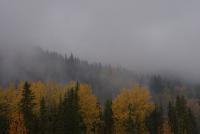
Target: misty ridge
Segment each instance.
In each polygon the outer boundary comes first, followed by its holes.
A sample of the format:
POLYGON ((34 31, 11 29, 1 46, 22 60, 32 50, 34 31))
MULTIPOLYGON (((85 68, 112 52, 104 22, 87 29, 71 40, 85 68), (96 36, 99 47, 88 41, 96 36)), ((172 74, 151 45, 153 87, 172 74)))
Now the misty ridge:
POLYGON ((200 134, 200 37, 200 7, 200 1, 196 0, 118 0, 31 0, 0 0, 0 134, 200 134))
POLYGON ((144 74, 159 73, 169 74, 194 83, 200 82, 200 70, 199 57, 200 41, 198 36, 200 29, 199 24, 200 20, 199 13, 198 1, 189 2, 180 0, 175 1, 171 0, 167 1, 162 1, 154 0, 148 2, 144 0, 140 1, 129 1, 123 2, 119 0, 115 1, 110 1, 104 0, 97 2, 93 2, 86 0, 86 2, 69 0, 68 1, 58 0, 57 1, 51 0, 50 2, 37 0, 30 2, 22 0, 11 1, 0 0, 0 16, 1 20, 0 25, 0 44, 5 46, 8 45, 14 49, 21 44, 26 44, 22 46, 39 46, 45 50, 55 51, 63 55, 72 53, 82 59, 92 62, 101 62, 108 65, 121 66, 127 68, 132 71, 144 74))
POLYGON ((117 67, 100 63, 92 63, 85 60, 81 60, 71 53, 63 55, 59 53, 43 49, 37 46, 18 45, 14 47, 9 45, 2 45, 0 51, 0 86, 0 132, 7 134, 38 134, 42 133, 55 134, 88 134, 92 133, 103 134, 123 134, 127 133, 143 134, 148 133, 153 134, 157 133, 166 134, 171 134, 178 131, 181 134, 198 134, 200 122, 198 117, 200 108, 199 101, 200 96, 199 85, 184 80, 179 77, 165 73, 159 73, 143 74, 128 70, 122 67, 117 67))
POLYGON ((139 83, 146 86, 151 88, 152 84, 154 84, 154 80, 162 83, 160 89, 151 89, 157 91, 155 90, 161 90, 168 86, 174 89, 178 86, 184 86, 193 88, 198 87, 198 83, 194 85, 192 81, 187 81, 176 75, 169 72, 162 72, 152 73, 154 72, 146 73, 139 73, 136 71, 132 71, 127 69, 120 66, 113 66, 109 64, 108 65, 96 62, 92 63, 85 60, 81 60, 72 53, 67 54, 63 55, 59 53, 53 51, 45 50, 38 46, 24 45, 15 45, 17 46, 9 45, 2 45, 0 51, 0 65, 1 63, 0 72, 0 84, 6 86, 10 83, 18 84, 21 80, 28 81, 35 81, 52 82, 67 83, 71 81, 77 81, 91 85, 94 93, 103 101, 107 98, 111 98, 115 96, 122 88, 129 88, 135 84, 133 83, 139 83))
POLYGON ((104 96, 104 99, 112 97, 119 89, 125 87, 129 87, 133 85, 133 83, 139 80, 139 76, 138 76, 132 72, 125 69, 121 67, 113 67, 110 65, 103 65, 100 63, 89 63, 85 60, 81 60, 77 57, 75 57, 72 53, 68 54, 62 55, 58 53, 45 50, 44 51, 41 47, 20 45, 15 48, 15 47, 7 45, 8 46, 1 46, 0 63, 1 65, 0 70, 0 77, 1 75, 0 83, 5 86, 11 83, 16 83, 16 84, 22 80, 27 81, 39 81, 50 82, 48 81, 63 83, 67 83, 73 80, 81 82, 90 84, 94 90, 94 93, 100 96, 104 96))

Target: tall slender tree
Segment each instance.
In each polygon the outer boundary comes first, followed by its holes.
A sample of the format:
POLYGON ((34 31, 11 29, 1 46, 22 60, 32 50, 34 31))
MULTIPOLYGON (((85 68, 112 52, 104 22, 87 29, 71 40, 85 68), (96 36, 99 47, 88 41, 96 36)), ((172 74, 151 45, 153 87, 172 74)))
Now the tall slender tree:
POLYGON ((105 102, 105 103, 103 115, 104 127, 104 134, 112 134, 113 132, 113 116, 112 105, 112 101, 108 100, 105 102))
POLYGON ((187 124, 187 112, 186 101, 184 97, 177 96, 176 101, 176 112, 177 116, 176 114, 177 124, 178 134, 182 134, 186 133, 187 127, 188 127, 187 124))
POLYGON ((48 133, 47 129, 48 123, 48 117, 47 113, 48 115, 47 111, 46 102, 43 96, 40 102, 40 109, 39 124, 39 133, 42 134, 47 134, 48 133))
POLYGON ((198 134, 199 133, 198 130, 195 118, 191 110, 189 109, 188 108, 188 112, 187 115, 188 113, 187 118, 187 134, 198 134))
POLYGON ((19 104, 20 110, 24 117, 26 128, 27 126, 28 132, 28 133, 32 134, 36 133, 34 132, 35 124, 35 118, 33 110, 35 105, 34 101, 34 97, 35 98, 33 93, 30 88, 30 84, 27 82, 25 82, 23 91, 22 92, 22 96, 21 100, 19 104))
POLYGON ((168 117, 169 121, 172 131, 172 133, 177 134, 177 130, 178 132, 177 127, 177 122, 176 109, 172 102, 169 102, 168 107, 168 117))
POLYGON ((163 113, 162 106, 156 106, 154 110, 149 116, 148 118, 147 116, 146 124, 151 134, 158 134, 163 133, 162 130, 162 126, 164 121, 163 117, 163 113))
POLYGON ((64 133, 69 134, 81 134, 85 132, 85 128, 83 120, 81 114, 79 110, 79 102, 78 95, 77 93, 78 89, 76 86, 76 89, 73 88, 69 90, 67 94, 65 96, 63 104, 63 117, 64 121, 63 123, 64 133))
POLYGON ((8 104, 5 102, 0 102, 0 133, 5 134, 9 133, 8 132, 9 121, 8 112, 8 104))

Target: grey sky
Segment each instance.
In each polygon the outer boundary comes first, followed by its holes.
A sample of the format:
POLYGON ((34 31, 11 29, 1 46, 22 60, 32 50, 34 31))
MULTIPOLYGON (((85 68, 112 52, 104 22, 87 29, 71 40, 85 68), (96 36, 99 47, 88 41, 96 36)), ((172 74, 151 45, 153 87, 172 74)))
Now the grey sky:
POLYGON ((22 44, 27 44, 37 45, 64 53, 65 52, 72 52, 79 56, 83 59, 87 59, 91 61, 101 61, 105 63, 120 64, 134 70, 157 71, 168 70, 173 71, 196 78, 200 78, 200 36, 200 0, 0 0, 0 34, 1 44, 6 42, 13 45, 22 44))

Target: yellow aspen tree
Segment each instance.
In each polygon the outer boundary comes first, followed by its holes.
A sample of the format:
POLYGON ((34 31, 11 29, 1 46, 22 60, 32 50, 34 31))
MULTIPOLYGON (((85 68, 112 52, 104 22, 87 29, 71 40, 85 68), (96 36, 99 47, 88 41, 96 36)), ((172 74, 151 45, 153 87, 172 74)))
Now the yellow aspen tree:
POLYGON ((150 112, 154 109, 154 105, 151 100, 151 96, 149 91, 148 89, 137 84, 135 84, 132 89, 129 90, 127 89, 122 90, 118 96, 114 99, 112 109, 113 109, 114 123, 114 130, 116 134, 125 134, 126 132, 126 125, 127 121, 130 117, 134 120, 134 124, 137 125, 137 132, 138 134, 142 134, 147 133, 146 130, 145 123, 145 119, 150 112), (130 112, 130 105, 131 107, 131 114, 130 112))
POLYGON ((16 112, 12 114, 11 117, 9 128, 9 134, 27 134, 27 130, 25 126, 24 121, 23 115, 19 112, 16 112))
POLYGON ((46 85, 45 94, 46 95, 44 95, 47 101, 48 105, 55 106, 59 104, 60 98, 63 98, 66 92, 70 89, 74 87, 75 83, 73 80, 72 82, 70 82, 66 84, 60 84, 53 82, 49 82, 44 85, 46 85))
POLYGON ((39 110, 40 105, 40 101, 43 96, 45 96, 46 87, 44 83, 40 81, 35 81, 37 82, 30 82, 31 88, 31 89, 33 92, 35 97, 34 102, 36 104, 34 110, 34 111, 38 112, 39 110))
POLYGON ((86 133, 89 134, 90 134, 94 133, 95 129, 99 129, 97 128, 93 128, 98 126, 93 126, 96 124, 100 121, 100 111, 98 106, 98 102, 96 96, 93 95, 91 89, 88 85, 84 84, 82 84, 81 83, 80 88, 78 92, 79 99, 80 111, 83 118, 83 120, 86 126, 86 133))
POLYGON ((21 92, 16 85, 11 83, 4 91, 4 99, 7 103, 9 105, 9 109, 12 111, 17 111, 18 107, 18 103, 20 99, 21 93, 21 92))

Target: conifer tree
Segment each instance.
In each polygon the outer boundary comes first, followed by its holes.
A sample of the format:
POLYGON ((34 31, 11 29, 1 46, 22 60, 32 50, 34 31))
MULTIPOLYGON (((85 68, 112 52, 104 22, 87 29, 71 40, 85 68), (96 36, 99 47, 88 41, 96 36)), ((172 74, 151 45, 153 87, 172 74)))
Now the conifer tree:
POLYGON ((79 105, 78 101, 79 101, 77 92, 78 90, 78 86, 77 84, 76 89, 75 91, 74 88, 70 89, 64 99, 63 106, 63 116, 64 122, 63 126, 64 130, 64 133, 69 134, 80 134, 84 133, 85 129, 84 123, 79 110, 79 105))
POLYGON ((177 116, 176 114, 177 119, 176 117, 177 121, 177 130, 178 134, 182 134, 186 133, 186 130, 188 126, 187 125, 187 114, 186 101, 184 97, 183 96, 181 97, 177 96, 176 101, 176 112, 177 116))
POLYGON ((158 107, 160 106, 156 106, 154 110, 150 115, 151 116, 147 117, 146 124, 150 132, 150 134, 158 134, 162 133, 163 116, 163 113, 162 106, 158 107))
POLYGON ((187 134, 198 134, 198 130, 195 118, 191 110, 189 109, 188 108, 188 112, 187 115, 188 113, 187 118, 187 134))
POLYGON ((39 125, 40 132, 38 133, 42 134, 46 134, 49 132, 47 132, 48 118, 47 113, 48 115, 47 110, 46 103, 44 98, 43 96, 40 102, 40 114, 39 118, 40 116, 39 121, 40 122, 39 125))
POLYGON ((168 109, 168 117, 170 125, 172 129, 172 133, 177 134, 177 120, 176 113, 176 109, 172 102, 169 102, 168 109))
POLYGON ((105 102, 105 103, 103 115, 104 125, 104 134, 112 134, 113 132, 113 116, 112 105, 112 101, 108 100, 105 102))
POLYGON ((34 134, 35 122, 34 124, 35 120, 33 109, 35 105, 34 100, 34 95, 30 88, 30 84, 27 82, 25 82, 23 91, 22 92, 22 98, 19 104, 20 110, 24 117, 26 128, 27 126, 28 132, 28 133, 32 134, 32 133, 34 134))
POLYGON ((8 132, 9 121, 8 112, 8 104, 3 102, 0 102, 0 133, 5 134, 9 133, 8 132))
POLYGON ((196 122, 194 117, 190 109, 187 108, 186 104, 186 100, 183 96, 181 97, 177 96, 175 104, 175 107, 170 101, 168 109, 168 116, 171 127, 174 134, 193 134, 198 133, 196 122))

